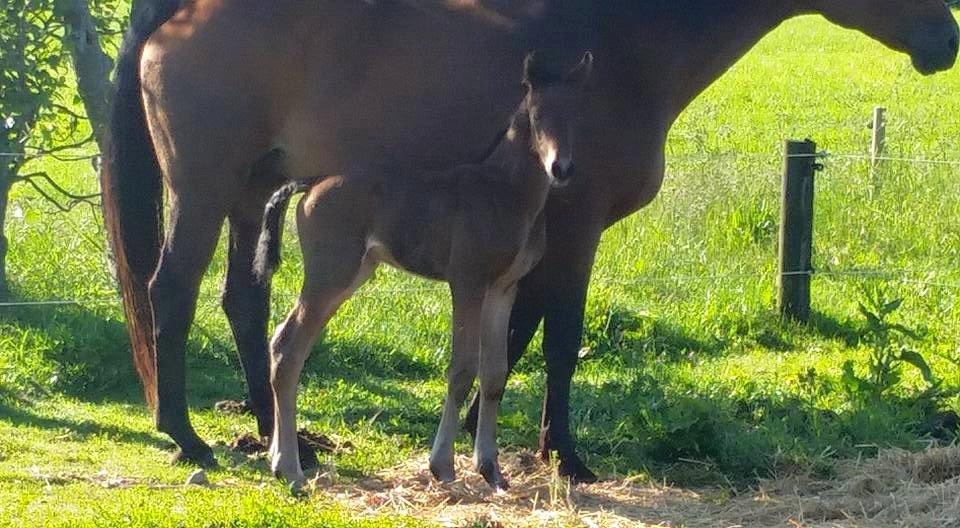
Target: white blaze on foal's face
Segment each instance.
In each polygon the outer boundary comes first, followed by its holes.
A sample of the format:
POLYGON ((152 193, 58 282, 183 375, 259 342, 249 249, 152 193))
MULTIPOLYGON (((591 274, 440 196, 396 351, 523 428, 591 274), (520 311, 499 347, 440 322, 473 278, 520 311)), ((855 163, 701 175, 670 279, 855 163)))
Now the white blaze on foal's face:
POLYGON ((525 83, 528 89, 527 102, 534 149, 552 186, 560 186, 567 185, 572 174, 574 136, 581 109, 583 88, 592 71, 593 55, 587 51, 579 64, 565 75, 556 75, 539 63, 534 55, 529 56, 525 64, 525 83))

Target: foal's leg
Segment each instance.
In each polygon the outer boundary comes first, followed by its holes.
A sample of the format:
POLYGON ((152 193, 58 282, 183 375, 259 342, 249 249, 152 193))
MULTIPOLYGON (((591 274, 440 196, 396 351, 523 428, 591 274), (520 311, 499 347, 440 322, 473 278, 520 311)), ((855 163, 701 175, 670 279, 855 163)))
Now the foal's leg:
MULTIPOLYGON (((507 351, 508 357, 508 376, 524 353, 542 320, 544 312, 544 299, 542 285, 540 281, 541 268, 537 267, 518 283, 516 298, 510 316, 507 351)), ((474 440, 476 439, 478 417, 481 394, 476 391, 464 422, 464 427, 474 440)))
POLYGON ((506 489, 508 485, 501 472, 498 461, 498 451, 496 430, 499 404, 503 394, 508 373, 507 336, 511 311, 517 291, 516 285, 512 285, 504 291, 494 288, 488 290, 482 309, 482 331, 480 347, 479 372, 479 393, 480 400, 478 426, 474 454, 475 465, 488 484, 495 489, 506 489))
POLYGON ((470 390, 478 369, 480 341, 480 326, 485 288, 473 285, 451 284, 453 303, 453 348, 451 360, 447 373, 448 387, 440 423, 430 456, 430 470, 435 477, 442 482, 452 482, 456 477, 455 473, 453 444, 457 433, 460 410, 470 390))
POLYGON ((282 325, 278 327, 271 343, 271 384, 274 396, 274 430, 271 442, 271 467, 275 475, 295 483, 303 482, 303 475, 299 458, 296 425, 296 406, 297 386, 304 364, 317 337, 338 308, 373 272, 376 263, 365 258, 366 249, 364 232, 360 220, 354 212, 363 210, 355 193, 347 192, 352 187, 337 187, 339 180, 331 179, 318 184, 301 202, 298 211, 298 228, 304 260, 304 282, 297 303, 282 325))
POLYGON ((274 395, 275 423, 270 450, 272 471, 278 477, 294 483, 302 482, 304 478, 300 462, 297 439, 296 416, 297 385, 306 360, 316 339, 341 304, 361 285, 370 277, 376 265, 366 261, 360 263, 363 254, 362 250, 351 255, 340 254, 345 262, 330 276, 346 280, 322 281, 314 280, 308 270, 304 286, 295 306, 286 319, 277 329, 271 343, 271 376, 270 380, 274 395))
POLYGON ((157 428, 171 437, 180 449, 173 460, 190 462, 205 466, 215 465, 212 451, 197 435, 189 420, 185 390, 185 350, 187 335, 194 317, 201 278, 213 254, 224 215, 216 204, 197 201, 195 196, 179 200, 174 194, 171 201, 169 230, 163 246, 158 269, 149 286, 149 292, 154 314, 154 332, 158 381, 156 420, 157 428))

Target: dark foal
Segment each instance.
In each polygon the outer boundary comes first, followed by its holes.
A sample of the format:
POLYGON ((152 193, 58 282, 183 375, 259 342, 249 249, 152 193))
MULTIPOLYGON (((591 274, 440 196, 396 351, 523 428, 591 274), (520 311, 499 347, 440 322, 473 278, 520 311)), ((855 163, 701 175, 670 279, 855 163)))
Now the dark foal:
MULTIPOLYGON (((508 487, 497 462, 496 418, 508 371, 507 332, 518 281, 539 262, 546 244, 543 210, 550 188, 567 183, 572 162, 572 143, 583 85, 592 70, 593 56, 587 52, 578 66, 565 75, 554 75, 531 54, 524 63, 525 95, 500 142, 480 165, 461 165, 449 171, 403 175, 388 171, 370 171, 322 179, 316 184, 290 183, 275 194, 270 204, 284 203, 296 190, 310 188, 299 204, 297 220, 305 273, 302 289, 294 308, 276 332, 271 345, 271 383, 274 391, 275 427, 271 445, 272 469, 277 476, 296 483, 304 479, 298 455, 295 420, 297 384, 305 361, 318 335, 342 303, 369 278, 379 263, 385 263, 425 277, 449 282, 453 301, 453 352, 447 376, 448 388, 443 413, 430 458, 430 469, 437 479, 447 482, 455 479, 453 443, 458 429, 459 412, 477 376, 481 395, 474 458, 477 469, 493 488, 508 487)), ((271 232, 281 219, 283 207, 267 207, 257 267, 268 274, 271 232)))

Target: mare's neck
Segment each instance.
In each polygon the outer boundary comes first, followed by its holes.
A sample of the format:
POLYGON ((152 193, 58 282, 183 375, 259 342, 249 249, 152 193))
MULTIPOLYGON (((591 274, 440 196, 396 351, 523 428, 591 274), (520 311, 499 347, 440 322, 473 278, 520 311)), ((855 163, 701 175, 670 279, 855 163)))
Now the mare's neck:
POLYGON ((633 13, 633 29, 631 39, 639 45, 639 49, 634 44, 634 60, 639 69, 634 80, 640 90, 670 104, 666 107, 671 121, 691 102, 751 49, 766 35, 786 20, 801 13, 797 0, 646 0, 633 13))

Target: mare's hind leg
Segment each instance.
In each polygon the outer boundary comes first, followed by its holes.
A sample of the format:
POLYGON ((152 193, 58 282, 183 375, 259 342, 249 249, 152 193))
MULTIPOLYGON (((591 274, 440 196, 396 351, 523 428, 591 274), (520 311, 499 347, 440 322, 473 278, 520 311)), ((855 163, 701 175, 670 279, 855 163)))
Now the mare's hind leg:
POLYGON ((452 482, 455 478, 453 445, 458 428, 460 410, 470 390, 478 368, 480 340, 480 326, 485 288, 472 285, 452 284, 453 310, 453 349, 451 361, 447 373, 448 387, 440 423, 430 456, 430 471, 440 482, 452 482))
POLYGON ((171 436, 180 449, 174 460, 195 463, 204 466, 215 465, 212 451, 197 435, 189 420, 185 390, 185 349, 187 336, 194 317, 201 278, 213 254, 224 215, 216 204, 203 203, 190 199, 179 199, 173 195, 170 211, 170 223, 157 271, 149 286, 149 293, 154 313, 154 330, 158 383, 156 418, 157 429, 171 436))
POLYGON ((269 383, 269 364, 267 344, 267 324, 269 316, 270 285, 268 281, 260 281, 254 275, 252 268, 260 227, 259 223, 252 222, 240 215, 231 214, 227 274, 221 300, 222 306, 230 324, 247 384, 249 400, 257 421, 259 435, 266 438, 272 432, 273 424, 272 400, 269 383))
POLYGON ((263 219, 265 205, 272 193, 284 180, 273 164, 261 162, 252 176, 254 188, 229 213, 229 249, 227 271, 221 302, 231 327, 247 384, 250 404, 256 417, 260 437, 267 438, 273 431, 273 403, 269 380, 269 360, 267 342, 267 326, 269 317, 270 279, 261 280, 253 273, 253 262, 263 219))
POLYGON ((506 489, 508 485, 501 472, 498 461, 497 426, 498 409, 504 390, 508 373, 507 342, 510 316, 516 293, 516 286, 512 285, 504 292, 495 287, 488 290, 482 309, 482 329, 479 364, 479 415, 474 454, 475 465, 488 484, 495 489, 506 489))

